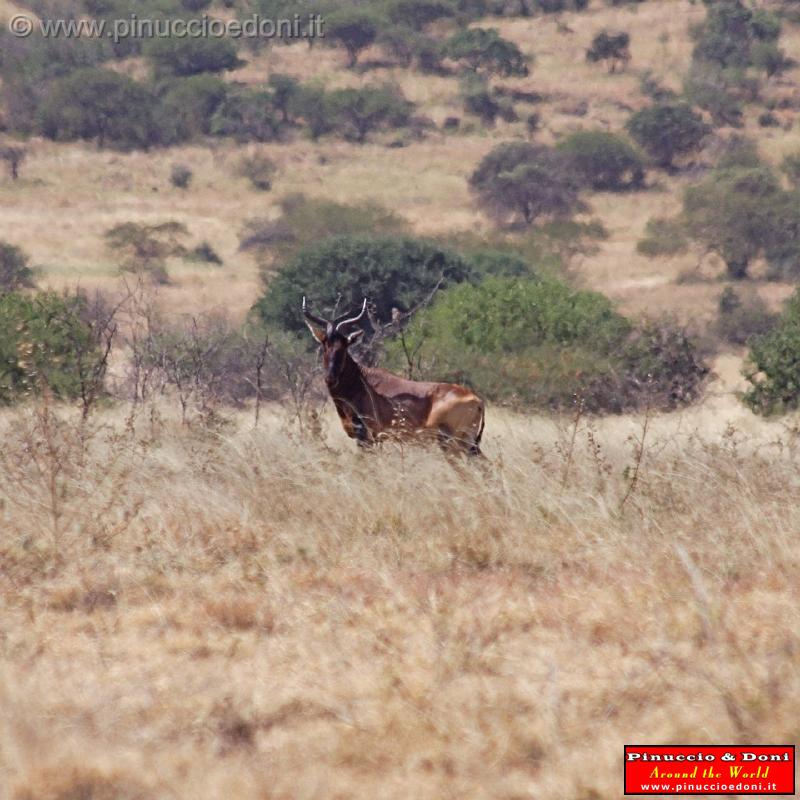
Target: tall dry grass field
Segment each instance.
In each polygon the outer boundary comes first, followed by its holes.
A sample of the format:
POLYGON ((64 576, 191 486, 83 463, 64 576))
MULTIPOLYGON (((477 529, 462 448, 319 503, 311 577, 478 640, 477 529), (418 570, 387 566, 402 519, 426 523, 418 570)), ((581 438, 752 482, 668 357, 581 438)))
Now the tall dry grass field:
POLYGON ((583 800, 620 797, 623 742, 794 742, 800 734, 798 583, 800 504, 798 428, 755 421, 724 396, 678 416, 556 420, 489 411, 484 463, 449 462, 438 451, 388 448, 370 455, 356 453, 335 424, 313 439, 293 434, 277 409, 256 430, 245 412, 214 430, 178 425, 167 406, 106 412, 83 428, 69 410, 37 405, 2 416, 0 596, 0 799, 5 800, 205 798, 543 798, 583 800))

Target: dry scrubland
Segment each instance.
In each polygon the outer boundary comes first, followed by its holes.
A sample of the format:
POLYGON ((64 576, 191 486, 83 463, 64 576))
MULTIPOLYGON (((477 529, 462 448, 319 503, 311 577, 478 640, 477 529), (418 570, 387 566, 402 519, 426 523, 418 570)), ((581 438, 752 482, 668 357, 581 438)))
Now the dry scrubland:
POLYGON ((24 800, 191 798, 610 798, 619 796, 623 742, 793 742, 800 734, 798 575, 800 519, 799 431, 785 424, 758 422, 723 394, 684 414, 650 418, 642 449, 645 417, 597 421, 519 417, 493 410, 489 418, 485 464, 449 463, 433 450, 387 448, 378 455, 358 455, 331 419, 317 441, 292 437, 277 409, 255 431, 244 413, 215 433, 181 427, 165 407, 143 410, 128 424, 122 409, 105 413, 83 433, 75 421, 39 406, 4 415, 0 478, 3 576, 0 639, 0 797, 24 800))
MULTIPOLYGON (((305 140, 254 146, 216 143, 209 147, 189 146, 128 154, 102 152, 87 144, 61 145, 35 140, 18 182, 0 177, 0 237, 30 252, 43 285, 113 287, 118 280, 116 258, 104 248, 103 233, 119 221, 160 222, 171 219, 186 223, 196 242, 206 238, 224 258, 223 269, 175 261, 169 267, 175 284, 163 293, 174 308, 197 310, 216 304, 224 291, 226 307, 242 315, 259 293, 258 271, 250 255, 238 252, 238 235, 247 219, 278 214, 277 200, 289 191, 349 203, 359 200, 381 203, 407 220, 415 234, 437 236, 468 230, 490 230, 469 195, 466 179, 483 156, 498 142, 525 135, 524 122, 502 123, 487 131, 463 114, 456 77, 430 76, 382 65, 354 72, 345 70, 342 51, 298 44, 276 47, 250 58, 248 64, 227 77, 247 83, 261 83, 273 72, 289 73, 305 81, 316 79, 330 87, 396 81, 419 111, 439 125, 449 114, 462 117, 465 124, 459 134, 432 132, 402 148, 386 148, 393 134, 363 146, 325 139, 317 146, 305 140), (257 193, 233 172, 242 152, 265 151, 281 168, 272 193, 257 193), (190 191, 170 186, 170 168, 175 163, 187 164, 196 174, 190 191)), ((639 88, 639 77, 646 69, 667 85, 679 89, 692 55, 687 25, 704 17, 704 6, 683 0, 671 0, 615 9, 597 1, 589 11, 537 18, 487 21, 536 58, 530 77, 497 81, 543 94, 543 101, 535 106, 544 124, 536 139, 546 143, 577 129, 621 129, 630 111, 649 103, 639 88), (623 29, 631 33, 632 62, 627 72, 610 76, 602 66, 585 63, 584 52, 594 34, 602 28, 623 29)), ((715 309, 722 266, 693 252, 676 258, 651 260, 635 252, 648 218, 675 213, 688 177, 651 173, 649 190, 628 195, 593 194, 587 216, 602 220, 610 235, 592 254, 574 258, 569 270, 579 282, 607 293, 628 313, 668 310, 690 322, 709 321, 715 309)), ((777 165, 785 154, 800 149, 800 127, 760 129, 751 113, 742 132, 757 139, 762 157, 777 165)), ((765 83, 764 97, 794 94, 800 81, 799 66, 765 83)), ((800 27, 787 24, 780 43, 788 56, 800 61, 800 27)), ((788 285, 772 283, 757 289, 776 308, 792 289, 788 285)), ((361 56, 366 64, 378 62, 382 54, 376 49, 361 56)), ((138 75, 145 65, 134 60, 125 67, 138 75)), ((698 159, 712 163, 712 154, 698 159)))
MULTIPOLYGON (((595 800, 620 796, 623 742, 794 742, 800 738, 800 635, 797 570, 800 559, 800 432, 794 420, 765 423, 748 414, 731 393, 739 361, 729 356, 716 364, 719 380, 702 405, 676 415, 580 420, 522 417, 489 408, 483 465, 447 462, 437 451, 386 448, 375 455, 359 455, 331 418, 318 438, 301 438, 276 408, 253 430, 251 413, 239 412, 215 430, 178 424, 173 404, 104 410, 84 428, 69 410, 34 406, 0 415, 0 800, 161 800, 165 798, 527 798, 595 800)), ((224 268, 170 263, 173 282, 160 296, 174 310, 228 308, 242 315, 260 291, 256 265, 237 246, 244 219, 276 213, 278 197, 291 190, 344 202, 374 200, 401 214, 418 234, 436 235, 485 226, 467 191, 466 177, 492 145, 522 131, 522 122, 430 136, 401 149, 327 141, 262 145, 282 169, 271 194, 253 192, 232 170, 244 148, 229 144, 127 154, 35 141, 18 183, 0 179, 0 236, 32 254, 42 285, 114 287, 118 268, 103 246, 103 232, 117 222, 179 220, 221 252, 224 268), (169 186, 173 163, 186 163, 196 174, 189 192, 169 186)), ((620 128, 629 110, 645 104, 636 75, 646 68, 677 89, 691 57, 686 25, 703 14, 702 5, 670 0, 631 11, 598 4, 591 12, 549 19, 492 22, 537 58, 531 78, 511 82, 544 93, 542 141, 579 128, 620 128), (585 46, 602 26, 631 31, 633 60, 628 74, 611 76, 583 61, 585 46)), ((717 282, 674 283, 686 273, 716 274, 694 254, 652 262, 634 252, 647 219, 677 211, 686 177, 658 175, 645 193, 593 196, 591 215, 602 219, 611 236, 569 266, 576 281, 609 293, 627 311, 671 311, 692 322, 710 316, 722 286, 717 282)), ((378 68, 362 74, 342 71, 342 53, 296 46, 266 52, 231 78, 262 81, 271 70, 343 85, 392 78, 435 122, 461 112, 456 80, 378 68)), ((800 147, 800 128, 759 130, 752 121, 745 127, 771 162, 800 147)), ((800 60, 800 29, 789 27, 780 44, 800 60)), ((798 68, 766 86, 768 92, 794 91, 798 68)), ((758 290, 775 306, 790 287, 764 283, 758 290)), ((0 1, 0 18, 14 12, 14 4, 0 1)))

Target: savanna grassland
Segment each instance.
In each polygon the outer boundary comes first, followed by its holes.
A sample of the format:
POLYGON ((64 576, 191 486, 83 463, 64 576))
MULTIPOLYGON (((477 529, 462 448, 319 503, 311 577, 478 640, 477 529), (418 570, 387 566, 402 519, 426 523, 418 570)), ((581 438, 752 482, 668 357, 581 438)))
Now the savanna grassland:
MULTIPOLYGON (((739 402, 741 350, 717 351, 703 401, 680 411, 609 416, 523 414, 489 405, 481 462, 449 461, 438 450, 390 445, 361 454, 345 436, 329 407, 300 428, 287 406, 266 403, 256 426, 253 408, 226 409, 209 424, 185 424, 170 393, 146 403, 105 402, 85 420, 74 406, 41 396, 0 413, 0 800, 288 800, 292 798, 469 798, 601 800, 621 796, 623 743, 794 743, 800 736, 800 471, 800 432, 795 414, 764 421, 739 402)), ((220 267, 169 259, 170 284, 158 288, 157 301, 166 314, 221 310, 242 319, 261 291, 259 265, 238 243, 247 219, 278 215, 280 197, 292 192, 344 203, 375 202, 399 215, 416 235, 435 237, 492 229, 468 190, 467 179, 479 160, 497 143, 526 135, 523 122, 499 122, 492 128, 468 124, 390 148, 391 133, 361 145, 330 139, 240 145, 225 140, 126 153, 33 138, 19 180, 0 179, 0 237, 29 252, 40 287, 119 290, 119 266, 103 235, 116 222, 184 222, 194 243, 209 240, 223 259, 220 267), (279 167, 271 192, 255 192, 234 168, 247 152, 265 152, 279 167), (189 165, 195 176, 188 192, 169 184, 174 163, 189 165)), ((674 0, 614 8, 596 0, 586 12, 490 22, 535 59, 530 76, 501 82, 538 93, 542 143, 583 127, 620 130, 631 111, 648 105, 639 83, 644 70, 678 91, 691 59, 690 24, 704 18, 703 5, 674 0), (585 62, 584 52, 595 33, 606 26, 631 32, 631 63, 618 74, 585 62)), ((648 258, 635 251, 648 219, 676 214, 691 172, 653 173, 642 192, 592 194, 583 218, 601 220, 609 236, 566 260, 565 276, 577 285, 603 291, 629 314, 669 312, 701 333, 714 317, 724 266, 696 249, 670 258, 648 258)), ((391 77, 436 125, 463 112, 456 78, 381 66, 346 71, 342 51, 296 44, 262 51, 225 79, 257 83, 274 71, 336 87, 391 77)), ((784 125, 762 129, 749 114, 743 128, 772 166, 800 147, 800 128, 787 111, 784 125)), ((762 280, 756 268, 748 286, 776 310, 794 285, 762 280)), ((800 68, 793 66, 761 89, 777 97, 797 94, 800 68)), ((780 46, 800 62, 800 26, 786 23, 780 46)), ((111 374, 121 380, 126 354, 114 354, 111 374)), ((132 58, 114 67, 137 74, 144 66, 132 58)), ((0 1, 0 16, 9 17, 20 5, 0 1)))
POLYGON ((621 744, 632 741, 793 741, 798 733, 797 543, 799 498, 796 428, 752 421, 723 397, 686 414, 594 422, 527 418, 493 412, 483 467, 447 462, 436 451, 388 449, 366 457, 352 452, 335 425, 312 444, 289 436, 277 411, 252 430, 252 419, 240 417, 216 436, 189 433, 169 416, 144 415, 127 424, 116 414, 102 415, 90 430, 54 420, 45 406, 3 421, 4 583, 1 768, 5 796, 19 798, 553 797, 592 798, 619 796, 621 744), (51 494, 54 472, 62 490, 51 494))

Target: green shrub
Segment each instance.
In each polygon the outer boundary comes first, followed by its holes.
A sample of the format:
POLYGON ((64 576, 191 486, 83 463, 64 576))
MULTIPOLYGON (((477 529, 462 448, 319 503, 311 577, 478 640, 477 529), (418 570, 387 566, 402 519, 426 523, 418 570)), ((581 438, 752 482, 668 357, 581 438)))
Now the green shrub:
POLYGON ((676 157, 696 150, 709 132, 709 128, 697 114, 685 103, 660 103, 644 109, 632 115, 626 126, 632 137, 653 159, 656 165, 670 170, 676 157))
POLYGON ((779 38, 781 26, 779 18, 768 11, 751 9, 739 0, 726 0, 722 2, 707 3, 708 10, 706 18, 693 32, 696 43, 692 56, 696 61, 713 63, 725 68, 743 68, 753 64, 753 56, 758 44, 773 43, 779 38))
POLYGON ((156 125, 153 113, 158 101, 149 90, 128 77, 110 70, 89 68, 75 70, 69 76, 54 82, 50 88, 40 110, 40 130, 46 137, 61 141, 80 139, 96 140, 100 147, 109 146, 121 149, 146 148, 160 142, 161 134, 156 125))
POLYGON ((685 227, 681 221, 662 218, 653 218, 647 221, 645 232, 645 237, 637 243, 636 250, 641 254, 649 257, 672 256, 686 252, 688 248, 685 227))
POLYGON ((470 189, 475 193, 482 208, 491 216, 500 221, 507 219, 522 219, 527 225, 544 216, 556 216, 568 214, 579 205, 577 180, 567 157, 563 154, 546 146, 521 142, 512 142, 499 145, 483 158, 469 180, 470 189))
POLYGON ((162 37, 148 39, 143 49, 153 64, 157 75, 189 76, 209 72, 213 73, 235 69, 244 63, 238 57, 235 44, 229 39, 209 37, 162 37))
POLYGON ((189 232, 181 222, 170 221, 153 225, 132 222, 115 225, 105 233, 106 247, 120 259, 120 270, 149 275, 155 282, 167 284, 166 259, 173 256, 183 256, 187 252, 181 241, 189 232))
POLYGON ((259 219, 248 222, 240 240, 240 249, 254 252, 261 258, 278 255, 286 259, 300 249, 314 245, 325 239, 339 235, 353 236, 361 234, 384 235, 397 235, 406 233, 408 227, 404 220, 381 206, 369 203, 349 205, 306 197, 301 194, 291 194, 280 199, 281 215, 276 219, 259 219))
POLYGON ((246 178, 254 188, 260 191, 270 191, 277 172, 277 166, 273 160, 263 153, 256 152, 242 156, 236 166, 236 173, 240 176, 246 178))
POLYGON ((759 126, 763 128, 770 127, 780 127, 780 120, 772 111, 766 111, 759 114, 757 121, 759 126))
POLYGON ((791 63, 787 58, 782 50, 773 42, 756 42, 751 49, 751 59, 754 66, 762 70, 766 73, 767 77, 771 77, 784 71, 791 63))
POLYGON ((629 48, 630 42, 630 35, 625 32, 612 33, 604 30, 595 35, 586 53, 586 60, 593 63, 601 61, 607 61, 609 72, 614 73, 619 65, 626 66, 631 57, 629 48))
POLYGON ((672 327, 652 325, 636 328, 613 309, 609 301, 598 293, 575 290, 557 281, 490 277, 478 285, 464 284, 446 290, 429 308, 417 314, 400 339, 390 342, 386 350, 389 363, 396 368, 408 367, 408 354, 415 353, 413 366, 422 378, 448 379, 472 385, 490 399, 519 405, 566 410, 579 398, 588 411, 619 411, 645 404, 668 407, 694 400, 705 372, 686 337, 672 327))
POLYGON ((644 179, 644 163, 636 149, 624 138, 616 134, 598 131, 585 131, 572 134, 558 144, 557 149, 566 155, 583 184, 597 190, 621 191, 641 187, 644 179))
POLYGON ((472 28, 464 28, 452 36, 446 43, 444 51, 445 56, 464 65, 475 72, 479 70, 504 76, 524 76, 529 75, 528 60, 515 44, 502 38, 496 29, 472 28))
POLYGON ((317 86, 302 86, 292 100, 291 107, 293 116, 300 118, 306 125, 312 140, 316 141, 323 135, 332 131, 335 126, 334 110, 331 103, 330 93, 326 92, 324 88, 317 86))
POLYGON ((276 140, 280 132, 280 119, 272 107, 272 95, 268 92, 246 88, 229 92, 211 118, 210 129, 212 134, 218 136, 229 136, 240 142, 254 141, 259 142, 267 142, 276 140))
POLYGON ((785 210, 784 195, 774 174, 766 167, 739 168, 733 167, 715 171, 702 183, 688 187, 684 194, 684 214, 688 234, 724 260, 731 278, 740 279, 746 276, 750 262, 767 248, 778 244, 774 237, 778 231, 776 215, 785 210))
POLYGON ((783 160, 781 164, 781 169, 795 188, 800 188, 800 152, 787 155, 783 160))
POLYGON ((800 404, 800 292, 796 291, 787 304, 785 309, 772 329, 750 341, 750 350, 744 372, 750 386, 743 399, 754 412, 762 414, 784 413, 797 409, 800 404))
POLYGON ((270 281, 264 295, 254 308, 263 321, 293 331, 303 331, 304 324, 300 308, 301 298, 306 295, 320 311, 337 307, 339 313, 360 303, 367 296, 378 319, 383 322, 391 321, 392 307, 408 311, 427 298, 436 288, 469 278, 473 272, 470 265, 458 255, 433 243, 405 237, 357 235, 334 237, 302 249, 280 267, 270 281))
POLYGON ((57 398, 71 399, 79 395, 82 381, 81 368, 82 360, 92 357, 96 348, 90 327, 83 319, 84 303, 79 296, 63 296, 48 292, 32 296, 12 292, 0 295, 0 403, 6 404, 23 399, 46 386, 57 398))
POLYGON ((224 263, 217 252, 209 242, 205 240, 193 248, 187 254, 185 259, 196 262, 220 266, 224 263))
POLYGON ((158 112, 158 123, 164 142, 168 144, 183 142, 211 133, 212 121, 213 116, 227 96, 227 84, 215 75, 203 74, 172 80, 162 89, 163 93, 158 112))
POLYGON ((174 187, 182 189, 188 189, 193 177, 193 173, 191 169, 185 165, 181 164, 173 164, 170 175, 170 182, 174 187))
POLYGON ((28 256, 19 248, 6 242, 0 241, 0 294, 17 290, 23 288, 31 288, 34 284, 32 271, 28 265, 28 256))
POLYGON ((389 0, 385 8, 388 17, 393 23, 407 25, 417 31, 422 30, 426 25, 439 19, 455 16, 456 6, 449 0, 389 0))
POLYGON ((363 7, 342 7, 325 16, 325 41, 343 46, 347 52, 349 68, 355 67, 358 61, 359 54, 366 48, 373 44, 383 23, 382 18, 370 9, 363 7))
POLYGON ((301 90, 301 86, 297 80, 289 75, 278 73, 272 73, 268 80, 268 84, 272 92, 272 96, 271 100, 273 108, 279 113, 283 123, 290 123, 292 112, 295 106, 296 100, 301 90))
POLYGON ((721 294, 718 300, 718 315, 716 325, 716 333, 726 342, 736 345, 746 345, 750 339, 756 336, 762 336, 772 328, 776 320, 775 315, 769 312, 765 304, 758 294, 752 292, 743 299, 732 287, 727 287, 721 294))
POLYGON ((333 91, 329 95, 329 106, 337 127, 345 137, 359 143, 364 143, 368 134, 376 130, 402 126, 409 121, 411 105, 396 88, 389 86, 368 86, 360 88, 346 88, 333 91))
POLYGON ((732 168, 759 168, 764 166, 759 154, 756 142, 751 138, 740 135, 733 135, 724 142, 716 166, 717 171, 732 168))
POLYGON ((711 68, 706 65, 694 65, 684 83, 684 92, 687 99, 692 103, 702 109, 708 111, 715 126, 724 126, 741 127, 743 123, 743 105, 731 86, 730 76, 725 74, 717 68, 711 68))

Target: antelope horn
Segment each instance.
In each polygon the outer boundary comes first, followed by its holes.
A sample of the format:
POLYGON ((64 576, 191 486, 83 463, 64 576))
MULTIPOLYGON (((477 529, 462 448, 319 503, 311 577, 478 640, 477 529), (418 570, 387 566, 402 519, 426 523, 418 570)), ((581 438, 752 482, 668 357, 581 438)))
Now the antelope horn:
POLYGON ((355 316, 348 318, 339 318, 334 321, 334 330, 339 331, 342 327, 351 325, 360 322, 366 313, 367 307, 367 300, 365 297, 364 299, 362 307, 359 313, 355 316))
POLYGON ((320 317, 318 317, 311 313, 307 306, 306 297, 303 295, 302 305, 302 309, 305 319, 311 322, 319 327, 328 330, 332 325, 332 323, 320 317))

